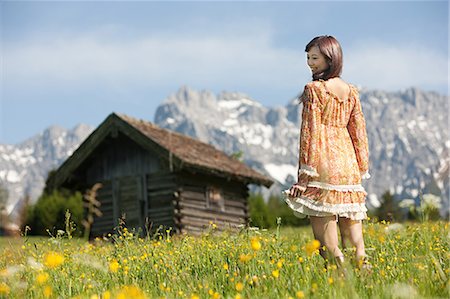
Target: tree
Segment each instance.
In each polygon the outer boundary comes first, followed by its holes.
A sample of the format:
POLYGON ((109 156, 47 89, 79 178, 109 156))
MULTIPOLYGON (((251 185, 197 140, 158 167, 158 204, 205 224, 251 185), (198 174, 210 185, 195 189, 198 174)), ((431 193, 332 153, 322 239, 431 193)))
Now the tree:
POLYGON ((271 228, 271 217, 267 206, 261 194, 251 194, 249 197, 249 208, 251 223, 252 226, 256 226, 262 228, 271 228))
POLYGON ((67 190, 54 190, 50 193, 43 193, 34 206, 28 210, 26 223, 31 227, 31 233, 37 235, 46 235, 48 228, 52 233, 59 229, 65 230, 65 217, 66 209, 70 211, 72 220, 75 224, 80 229, 78 233, 81 235, 81 222, 83 218, 83 207, 82 194, 78 192, 73 193, 67 190))
POLYGON ((388 191, 386 191, 382 196, 382 201, 380 207, 377 209, 376 214, 379 220, 384 220, 392 222, 392 221, 396 220, 400 220, 402 216, 401 210, 399 207, 398 203, 395 199, 393 195, 388 191))

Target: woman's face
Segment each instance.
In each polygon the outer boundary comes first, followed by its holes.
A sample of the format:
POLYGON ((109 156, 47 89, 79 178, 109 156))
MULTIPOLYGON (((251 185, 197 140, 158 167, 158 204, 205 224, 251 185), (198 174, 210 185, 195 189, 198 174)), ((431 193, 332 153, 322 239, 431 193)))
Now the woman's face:
POLYGON ((307 53, 307 63, 311 70, 313 74, 319 74, 325 71, 329 67, 325 57, 320 51, 317 45, 310 48, 310 49, 307 53))

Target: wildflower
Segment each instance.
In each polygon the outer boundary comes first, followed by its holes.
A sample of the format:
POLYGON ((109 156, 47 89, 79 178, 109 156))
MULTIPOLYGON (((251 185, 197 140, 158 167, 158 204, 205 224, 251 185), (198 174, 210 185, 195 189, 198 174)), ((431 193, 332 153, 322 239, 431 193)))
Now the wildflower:
POLYGON ((305 297, 304 292, 302 291, 297 291, 296 294, 296 298, 301 299, 305 297))
POLYGON ((277 262, 277 266, 278 268, 282 268, 283 262, 282 260, 281 260, 277 262))
POLYGON ((143 299, 147 298, 143 291, 139 289, 139 288, 133 285, 128 285, 123 287, 122 287, 118 294, 116 298, 119 299, 133 298, 136 299, 143 299))
POLYGON ((305 245, 305 250, 308 255, 309 256, 310 256, 317 251, 320 247, 320 243, 319 241, 315 239, 305 245))
POLYGON ((200 299, 199 295, 196 294, 192 294, 191 297, 191 299, 200 299))
POLYGON ((328 282, 330 285, 333 284, 334 281, 332 277, 329 277, 328 280, 328 282))
POLYGON ((239 282, 235 285, 235 289, 239 292, 240 292, 242 291, 244 287, 243 283, 239 282))
POLYGON ((53 251, 49 251, 51 252, 46 253, 44 257, 44 265, 49 268, 55 268, 61 265, 64 261, 64 259, 63 255, 53 251))
POLYGON ((226 263, 223 264, 223 269, 226 270, 230 269, 229 268, 228 264, 226 263))
POLYGON ((239 293, 235 295, 234 299, 242 299, 242 297, 239 293))
POLYGON ((103 299, 109 299, 111 298, 111 294, 110 291, 105 291, 104 293, 103 291, 102 298, 103 299))
POLYGON ((278 278, 279 276, 279 270, 278 269, 273 271, 272 270, 272 275, 274 278, 278 278))
POLYGON ((0 295, 8 295, 10 293, 10 289, 9 286, 2 282, 1 284, 0 282, 0 295))
POLYGON ((112 260, 109 265, 109 270, 114 273, 116 273, 118 270, 120 265, 119 264, 116 260, 112 260))
POLYGON ((44 272, 40 272, 36 278, 36 280, 38 284, 43 284, 47 281, 49 277, 48 273, 44 272))
POLYGON ((303 257, 299 257, 298 260, 300 263, 303 263, 304 259, 303 257))
POLYGON ((53 291, 51 287, 52 286, 46 285, 48 286, 45 286, 43 291, 44 297, 48 298, 52 295, 53 291))
POLYGON ((245 262, 243 263, 250 261, 252 257, 252 255, 248 254, 241 254, 239 258, 241 262, 245 262))
POLYGON ((256 237, 255 237, 251 239, 251 248, 255 251, 259 251, 261 248, 262 247, 260 242, 258 238, 256 237))

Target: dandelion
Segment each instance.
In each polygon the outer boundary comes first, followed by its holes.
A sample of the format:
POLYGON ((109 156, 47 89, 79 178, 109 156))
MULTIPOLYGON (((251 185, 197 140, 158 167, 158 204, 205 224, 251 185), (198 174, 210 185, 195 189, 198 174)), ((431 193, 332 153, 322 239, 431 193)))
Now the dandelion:
POLYGON ((320 247, 320 243, 319 241, 315 239, 305 245, 305 250, 308 256, 310 256, 316 252, 320 247))
POLYGON ((278 268, 282 268, 283 264, 283 261, 281 260, 277 262, 277 266, 278 268))
POLYGON ((45 286, 43 291, 44 297, 48 298, 52 295, 53 291, 51 287, 52 286, 46 285, 48 286, 45 286))
POLYGON ((252 257, 252 255, 248 254, 241 254, 239 258, 240 261, 245 263, 246 262, 250 261, 252 257))
POLYGON ((10 292, 10 288, 5 283, 1 282, 0 285, 0 295, 8 295, 10 292))
POLYGON ((235 285, 235 289, 239 292, 240 292, 242 291, 244 287, 243 283, 239 282, 235 285))
POLYGON ((230 269, 229 268, 229 267, 228 263, 224 263, 223 265, 223 269, 226 270, 230 269))
POLYGON ((251 248, 255 251, 259 251, 261 248, 262 247, 260 242, 258 238, 256 237, 255 237, 251 239, 251 248))
POLYGON ((36 280, 38 284, 43 284, 47 281, 49 277, 48 273, 44 272, 40 272, 36 278, 36 280))
POLYGON ((138 299, 143 299, 147 298, 143 291, 141 290, 136 286, 132 285, 128 285, 121 288, 121 289, 117 295, 116 299, 125 299, 129 298, 138 299))
POLYGON ((102 298, 103 299, 109 299, 111 298, 111 294, 110 291, 105 291, 104 293, 103 291, 102 298))
POLYGON ((280 274, 278 269, 273 271, 272 270, 272 275, 274 278, 278 278, 280 274))
POLYGON ((297 291, 296 294, 296 298, 300 299, 305 298, 305 296, 303 291, 297 291))
POLYGON ((59 253, 52 251, 50 251, 44 255, 44 265, 49 268, 55 268, 61 265, 64 261, 64 256, 59 253))
POLYGON ((116 260, 112 260, 109 265, 109 270, 114 273, 116 273, 118 270, 120 265, 119 264, 116 260))

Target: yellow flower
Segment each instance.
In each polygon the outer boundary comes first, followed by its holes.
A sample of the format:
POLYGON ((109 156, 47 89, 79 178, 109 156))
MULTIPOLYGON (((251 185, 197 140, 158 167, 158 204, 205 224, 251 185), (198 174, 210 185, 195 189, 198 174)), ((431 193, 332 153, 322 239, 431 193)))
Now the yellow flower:
POLYGON ((196 294, 192 294, 191 297, 191 299, 200 299, 200 297, 196 294))
POLYGON ((109 291, 105 291, 104 293, 103 291, 102 298, 103 299, 110 299, 111 297, 111 293, 109 291))
POLYGON ((304 259, 303 257, 299 257, 298 260, 300 263, 303 263, 304 259))
POLYGON ((282 262, 281 260, 277 262, 277 266, 278 268, 282 268, 283 263, 282 262))
POLYGON ((10 293, 10 289, 9 286, 2 282, 0 284, 0 295, 8 295, 10 293))
POLYGON ((296 298, 301 299, 305 297, 304 292, 302 291, 297 291, 296 294, 296 298))
POLYGON ((247 254, 241 254, 239 258, 241 262, 249 262, 247 261, 251 260, 252 256, 253 255, 247 254))
POLYGON ((279 276, 279 270, 278 269, 273 271, 272 270, 272 275, 274 278, 278 278, 279 276))
POLYGON ((109 270, 114 273, 116 273, 118 270, 120 266, 119 264, 116 260, 112 260, 109 265, 109 270))
POLYGON ((55 268, 59 266, 64 262, 64 258, 63 255, 53 251, 50 251, 44 255, 44 265, 49 268, 55 268))
POLYGON ((138 299, 143 299, 147 298, 143 291, 141 290, 136 286, 132 285, 128 285, 121 288, 121 289, 117 295, 117 299, 125 299, 129 298, 138 299))
POLYGON ((320 242, 317 240, 312 240, 312 241, 306 244, 305 246, 305 250, 308 255, 309 256, 310 256, 317 251, 320 247, 320 242))
POLYGON ((224 263, 223 268, 224 270, 228 270, 229 268, 228 264, 226 263, 224 263))
POLYGON ((243 283, 239 282, 235 285, 236 290, 239 292, 240 292, 242 291, 244 287, 243 283))
POLYGON ((47 281, 49 277, 48 273, 44 272, 40 272, 36 278, 36 280, 38 284, 43 284, 47 281))
POLYGON ((96 294, 92 294, 94 295, 91 295, 90 299, 99 299, 99 296, 96 294))
POLYGON ((234 299, 242 299, 242 297, 239 293, 235 295, 234 299))
POLYGON ((44 297, 49 298, 52 294, 53 292, 51 286, 47 286, 49 285, 45 286, 43 291, 44 297))
POLYGON ((251 248, 255 251, 259 251, 261 248, 262 247, 260 242, 258 238, 256 237, 255 237, 251 239, 251 248))
POLYGON ((330 285, 333 284, 334 281, 332 277, 329 277, 328 280, 328 282, 330 285))

